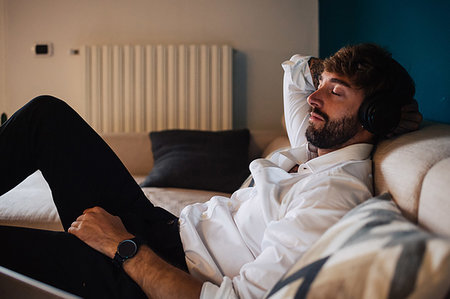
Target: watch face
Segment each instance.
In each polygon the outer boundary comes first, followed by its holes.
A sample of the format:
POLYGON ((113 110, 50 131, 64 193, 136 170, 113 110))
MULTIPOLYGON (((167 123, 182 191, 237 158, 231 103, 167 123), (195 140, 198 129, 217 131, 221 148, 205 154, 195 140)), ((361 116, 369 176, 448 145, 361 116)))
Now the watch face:
POLYGON ((118 251, 119 255, 123 258, 128 258, 134 256, 137 250, 137 246, 135 242, 131 240, 126 240, 122 242, 121 242, 118 247, 118 251))

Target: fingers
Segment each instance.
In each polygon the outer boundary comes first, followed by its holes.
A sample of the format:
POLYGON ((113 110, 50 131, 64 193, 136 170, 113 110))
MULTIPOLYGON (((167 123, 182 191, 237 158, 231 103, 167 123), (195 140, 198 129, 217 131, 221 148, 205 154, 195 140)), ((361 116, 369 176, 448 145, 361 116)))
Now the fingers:
POLYGON ((76 220, 78 221, 74 221, 71 225, 71 227, 78 228, 81 224, 83 222, 76 220))
POLYGON ((399 128, 405 130, 415 130, 419 128, 420 124, 421 123, 415 120, 404 120, 399 124, 399 128))
POLYGON ((76 221, 83 221, 85 217, 86 214, 84 214, 80 215, 79 217, 77 217, 76 221))
POLYGON ((422 121, 423 117, 420 113, 416 112, 410 112, 406 113, 402 113, 402 120, 419 123, 422 121))
POLYGON ((68 229, 68 233, 76 235, 76 234, 79 229, 81 223, 77 221, 76 221, 71 224, 71 225, 68 229))
POLYGON ((91 208, 84 210, 82 215, 78 216, 76 220, 74 221, 68 229, 68 232, 72 234, 76 235, 80 229, 83 222, 92 215, 99 212, 98 206, 93 208, 91 208))
POLYGON ((72 223, 70 229, 69 227, 68 232, 73 232, 75 229, 79 229, 82 223, 91 217, 91 215, 97 214, 98 213, 102 213, 103 209, 98 207, 93 207, 95 208, 91 208, 84 210, 82 215, 78 216, 76 220, 72 223))
POLYGON ((100 207, 96 206, 96 207, 89 208, 83 211, 83 214, 77 217, 77 218, 71 225, 71 227, 67 231, 72 233, 81 229, 81 226, 86 227, 86 225, 94 224, 94 226, 99 224, 106 223, 114 223, 114 219, 117 223, 117 219, 121 220, 119 217, 109 214, 107 211, 100 207))
POLYGON ((82 225, 84 219, 84 215, 80 215, 75 221, 71 223, 71 225, 68 230, 69 233, 73 233, 78 230, 79 230, 82 225))
POLYGON ((401 118, 399 123, 395 129, 387 136, 388 138, 403 134, 414 131, 419 129, 423 118, 422 114, 418 111, 418 105, 417 101, 413 99, 411 103, 402 106, 401 111, 401 118))
POLYGON ((412 102, 408 104, 403 106, 401 110, 401 114, 402 120, 414 121, 415 122, 421 122, 423 118, 422 114, 419 112, 418 108, 418 104, 416 100, 413 100, 412 102))
POLYGON ((102 213, 106 212, 103 208, 96 206, 95 207, 89 208, 83 211, 83 214, 92 213, 102 213))
POLYGON ((417 112, 418 110, 418 102, 414 99, 409 103, 407 104, 402 106, 402 112, 417 112))
POLYGON ((320 79, 319 81, 320 76, 323 71, 323 62, 321 59, 312 57, 309 61, 309 66, 314 85, 316 89, 318 89, 319 83, 320 79))

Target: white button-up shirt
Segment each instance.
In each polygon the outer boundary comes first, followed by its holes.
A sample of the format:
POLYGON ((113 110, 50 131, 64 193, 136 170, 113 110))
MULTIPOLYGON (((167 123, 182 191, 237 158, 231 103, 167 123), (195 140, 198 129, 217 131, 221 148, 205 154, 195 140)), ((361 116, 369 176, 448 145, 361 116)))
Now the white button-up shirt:
POLYGON ((201 298, 261 298, 324 232, 328 228, 335 223, 349 210, 372 195, 372 172, 370 156, 372 144, 355 144, 312 159, 305 137, 305 131, 308 124, 308 105, 305 99, 314 89, 308 65, 309 58, 296 55, 282 64, 285 71, 284 80, 284 104, 286 127, 291 144, 291 149, 277 153, 270 159, 257 159, 250 164, 250 170, 255 183, 254 187, 241 189, 233 193, 231 198, 216 196, 207 202, 187 206, 180 214, 180 233, 190 273, 204 281, 201 298), (295 164, 299 164, 298 173, 288 173, 295 164))

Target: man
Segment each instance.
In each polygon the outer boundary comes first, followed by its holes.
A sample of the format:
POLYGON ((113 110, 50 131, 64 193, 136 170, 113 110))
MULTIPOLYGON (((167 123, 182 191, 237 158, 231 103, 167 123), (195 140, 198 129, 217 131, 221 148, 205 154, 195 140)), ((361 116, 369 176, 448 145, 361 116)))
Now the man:
MULTIPOLYGON (((270 160, 260 159, 251 162, 250 169, 255 183, 254 187, 239 189, 229 198, 215 196, 206 203, 188 206, 182 212, 179 219, 165 211, 150 204, 120 161, 93 130, 63 102, 47 96, 33 100, 16 113, 0 129, 0 155, 2 170, 8 176, 0 181, 0 195, 8 190, 39 168, 50 186, 63 225, 68 234, 7 227, 0 227, 2 265, 84 297, 101 298, 179 297, 188 298, 261 298, 323 232, 356 205, 372 196, 372 173, 370 155, 378 135, 390 134, 398 120, 387 119, 373 125, 371 120, 381 118, 372 112, 372 102, 377 103, 388 97, 388 105, 399 113, 401 107, 413 101, 414 85, 406 71, 378 46, 363 44, 342 49, 322 64, 319 60, 295 55, 284 64, 284 105, 286 126, 292 149, 275 154, 270 160), (369 109, 359 110, 370 100, 369 109), (62 170, 70 175, 59 176, 62 170)), ((416 109, 412 106, 412 128, 418 124, 416 109)))

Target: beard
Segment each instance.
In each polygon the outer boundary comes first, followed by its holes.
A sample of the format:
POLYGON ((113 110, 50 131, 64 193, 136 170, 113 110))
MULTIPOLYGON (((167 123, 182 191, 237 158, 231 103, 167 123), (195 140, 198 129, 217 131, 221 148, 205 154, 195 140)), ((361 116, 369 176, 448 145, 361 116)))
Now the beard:
POLYGON ((313 108, 312 111, 319 115, 323 117, 325 123, 322 128, 315 128, 313 124, 310 124, 306 131, 306 135, 307 141, 311 143, 315 147, 323 149, 331 149, 336 148, 342 145, 356 135, 358 131, 360 126, 359 121, 357 115, 350 116, 346 116, 342 118, 335 120, 330 121, 328 115, 319 110, 313 108))

